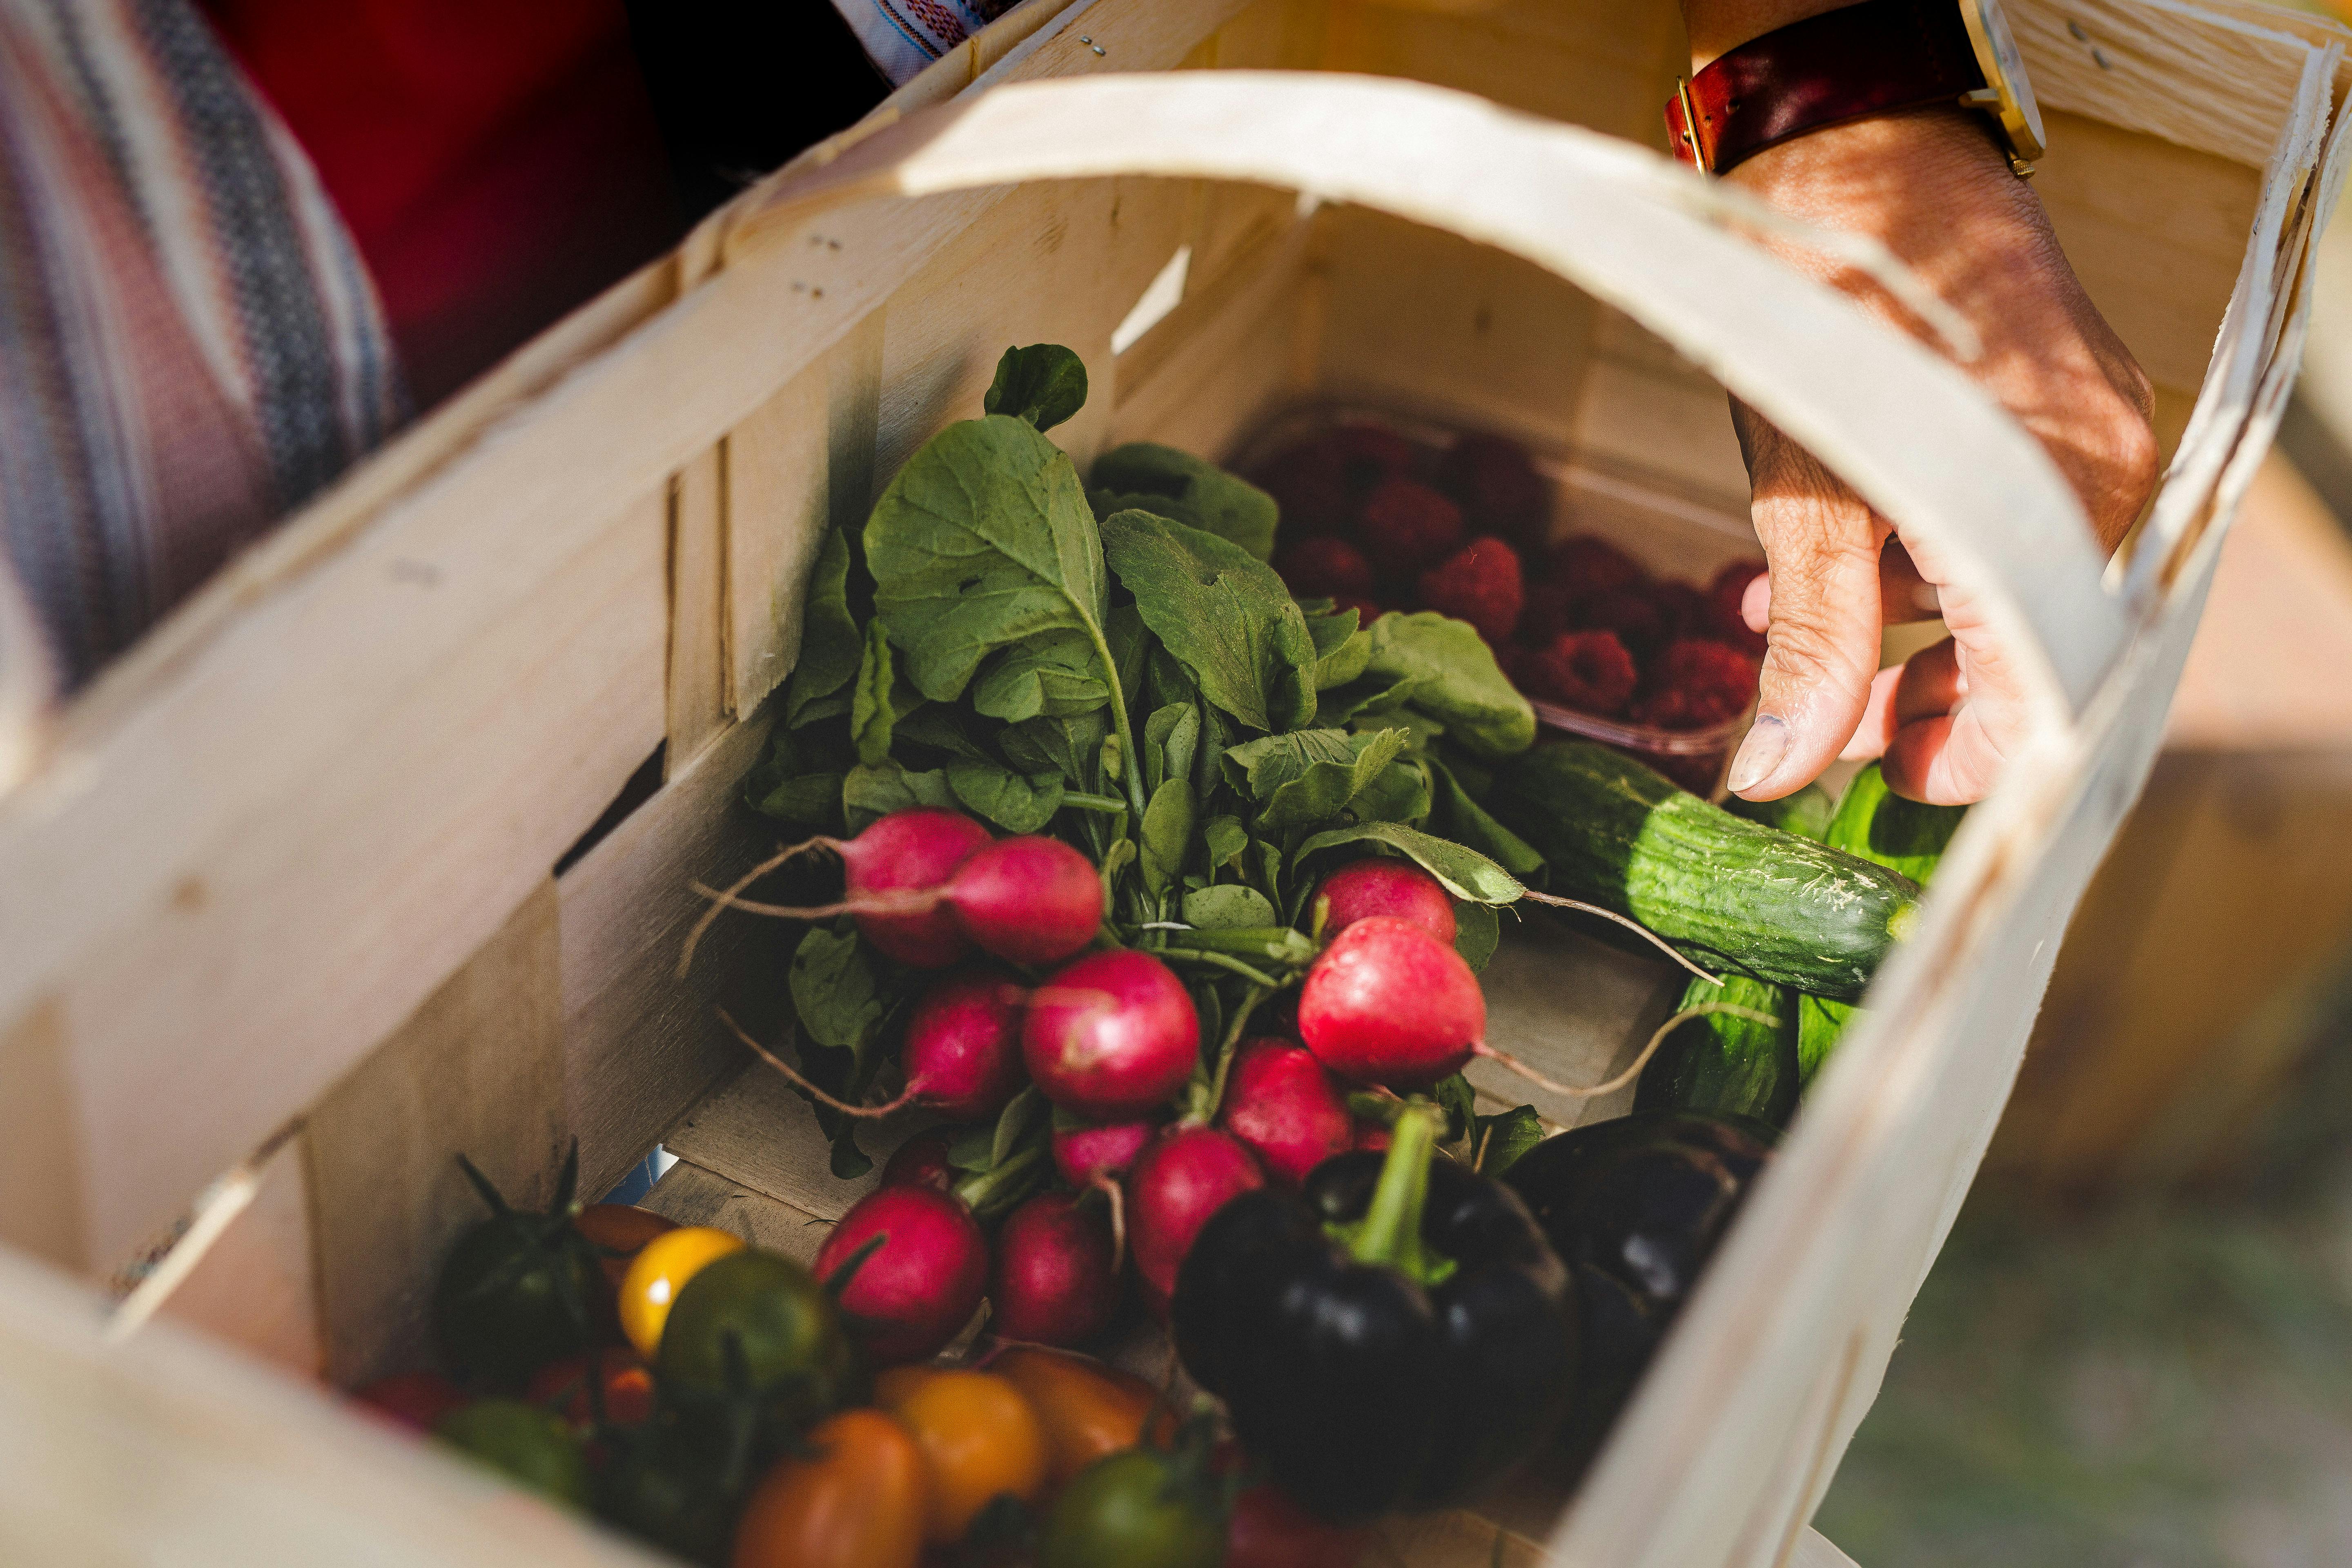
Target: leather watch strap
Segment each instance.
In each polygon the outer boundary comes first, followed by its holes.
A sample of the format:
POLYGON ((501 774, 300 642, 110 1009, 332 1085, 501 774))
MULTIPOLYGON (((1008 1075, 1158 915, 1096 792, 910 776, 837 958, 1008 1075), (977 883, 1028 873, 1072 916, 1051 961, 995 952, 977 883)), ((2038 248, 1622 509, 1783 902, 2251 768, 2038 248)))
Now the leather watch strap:
POLYGON ((1952 103, 1988 87, 1958 5, 1951 0, 1867 0, 1784 26, 1728 50, 1686 81, 1665 111, 1674 153, 1680 161, 1716 174, 1726 173, 1757 153, 1809 132, 1873 115, 1936 103, 1952 103))

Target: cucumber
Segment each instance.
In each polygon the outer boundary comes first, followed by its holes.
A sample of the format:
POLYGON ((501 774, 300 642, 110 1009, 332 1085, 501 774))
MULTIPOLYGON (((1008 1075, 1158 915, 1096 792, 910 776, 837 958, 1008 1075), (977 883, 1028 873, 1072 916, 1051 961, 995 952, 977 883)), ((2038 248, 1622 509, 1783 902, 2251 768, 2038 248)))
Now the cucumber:
POLYGON ((1738 974, 1727 974, 1719 987, 1694 977, 1677 1005, 1677 1011, 1714 1001, 1749 1008, 1775 1020, 1769 1024, 1728 1014, 1712 1014, 1685 1022, 1664 1041, 1639 1080, 1633 1109, 1637 1111, 1671 1109, 1748 1116, 1779 1128, 1785 1125, 1796 1104, 1798 1089, 1798 995, 1780 986, 1738 974))
POLYGON ((1817 783, 1780 799, 1767 802, 1752 802, 1732 795, 1724 800, 1724 808, 1731 814, 1815 841, 1822 841, 1836 808, 1836 800, 1817 783))
MULTIPOLYGON (((1828 845, 1897 871, 1925 887, 1966 813, 1967 807, 1927 805, 1895 795, 1886 785, 1878 762, 1869 763, 1849 784, 1827 829, 1828 845)), ((1847 1001, 1806 994, 1798 1003, 1797 1073, 1801 1088, 1809 1084, 1834 1048, 1849 1022, 1860 1009, 1847 1001)))
POLYGON ((1917 887, 1898 873, 1726 812, 1604 746, 1574 741, 1543 742, 1500 769, 1486 804, 1491 813, 1545 858, 1551 873, 1550 891, 1601 905, 1635 919, 1700 962, 1840 1000, 1857 999, 1913 913, 1917 887))

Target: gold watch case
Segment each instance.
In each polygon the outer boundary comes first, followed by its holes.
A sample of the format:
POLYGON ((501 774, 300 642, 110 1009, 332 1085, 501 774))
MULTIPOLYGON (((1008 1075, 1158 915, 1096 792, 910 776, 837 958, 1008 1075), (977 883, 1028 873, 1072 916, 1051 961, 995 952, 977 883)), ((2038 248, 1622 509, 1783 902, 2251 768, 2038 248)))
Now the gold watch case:
POLYGON ((2032 174, 2032 164, 2046 152, 2043 124, 2017 46, 2000 0, 1959 0, 1962 16, 1978 61, 1989 86, 1965 96, 1963 103, 1990 114, 2000 125, 2014 170, 2022 176, 2032 174))

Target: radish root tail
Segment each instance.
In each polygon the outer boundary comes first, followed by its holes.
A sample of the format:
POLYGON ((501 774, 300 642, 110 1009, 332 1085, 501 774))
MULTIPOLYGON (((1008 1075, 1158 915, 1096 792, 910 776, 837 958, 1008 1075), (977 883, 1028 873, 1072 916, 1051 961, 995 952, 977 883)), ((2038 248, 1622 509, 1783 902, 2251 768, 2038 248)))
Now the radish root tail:
POLYGON ((1109 1206, 1109 1215, 1114 1241, 1113 1275, 1118 1275, 1123 1268, 1125 1243, 1125 1231, 1123 1211, 1123 1190, 1121 1184, 1108 1174, 1098 1173, 1093 1179, 1092 1185, 1105 1194, 1109 1206))
POLYGON ((1522 899, 1547 906, 1597 915, 1634 931, 1657 947, 1675 963, 1708 984, 1720 986, 1723 979, 1694 963, 1664 939, 1638 921, 1609 909, 1591 903, 1530 889, 1522 889, 1522 899))
POLYGON ((863 1119, 881 1119, 910 1105, 919 1091, 911 1084, 895 1099, 876 1107, 848 1103, 824 1091, 751 1037, 724 1008, 717 1008, 717 1016, 746 1047, 814 1100, 844 1114, 863 1119))
POLYGON ((762 877, 769 875, 805 852, 821 847, 838 850, 841 840, 821 835, 786 847, 747 872, 720 895, 712 895, 698 882, 693 885, 697 891, 719 900, 698 919, 686 939, 676 975, 682 980, 688 971, 698 944, 719 915, 738 894, 762 877))
POLYGON ((1632 1064, 1615 1077, 1599 1085, 1579 1087, 1559 1083, 1536 1071, 1507 1052, 1497 1050, 1481 1041, 1473 1047, 1475 1054, 1495 1061, 1530 1082, 1555 1094, 1575 1099, 1592 1099, 1612 1093, 1633 1083, 1665 1040, 1681 1026, 1705 1015, 1724 1014, 1767 1025, 1777 1025, 1780 1021, 1775 1016, 1729 1003, 1702 1003, 1676 1013, 1656 1029, 1632 1064))

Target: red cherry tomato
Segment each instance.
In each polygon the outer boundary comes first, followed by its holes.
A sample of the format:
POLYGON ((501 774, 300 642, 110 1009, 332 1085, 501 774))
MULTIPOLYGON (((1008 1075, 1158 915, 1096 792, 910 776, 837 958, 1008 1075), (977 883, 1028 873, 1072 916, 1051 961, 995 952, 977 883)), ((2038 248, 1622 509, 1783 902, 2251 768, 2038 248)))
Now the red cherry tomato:
MULTIPOLYGON (((628 1350, 609 1346, 595 1352, 602 1374, 605 1421, 623 1427, 640 1424, 651 1415, 656 1399, 652 1374, 643 1360, 628 1350)), ((528 1402, 556 1410, 567 1422, 584 1428, 595 1420, 588 1389, 589 1357, 574 1357, 549 1364, 532 1376, 524 1396, 528 1402)))
POLYGON ((467 1397, 450 1379, 434 1372, 415 1372, 381 1378, 352 1392, 353 1401, 395 1426, 419 1434, 429 1433, 443 1415, 468 1402, 467 1397))

